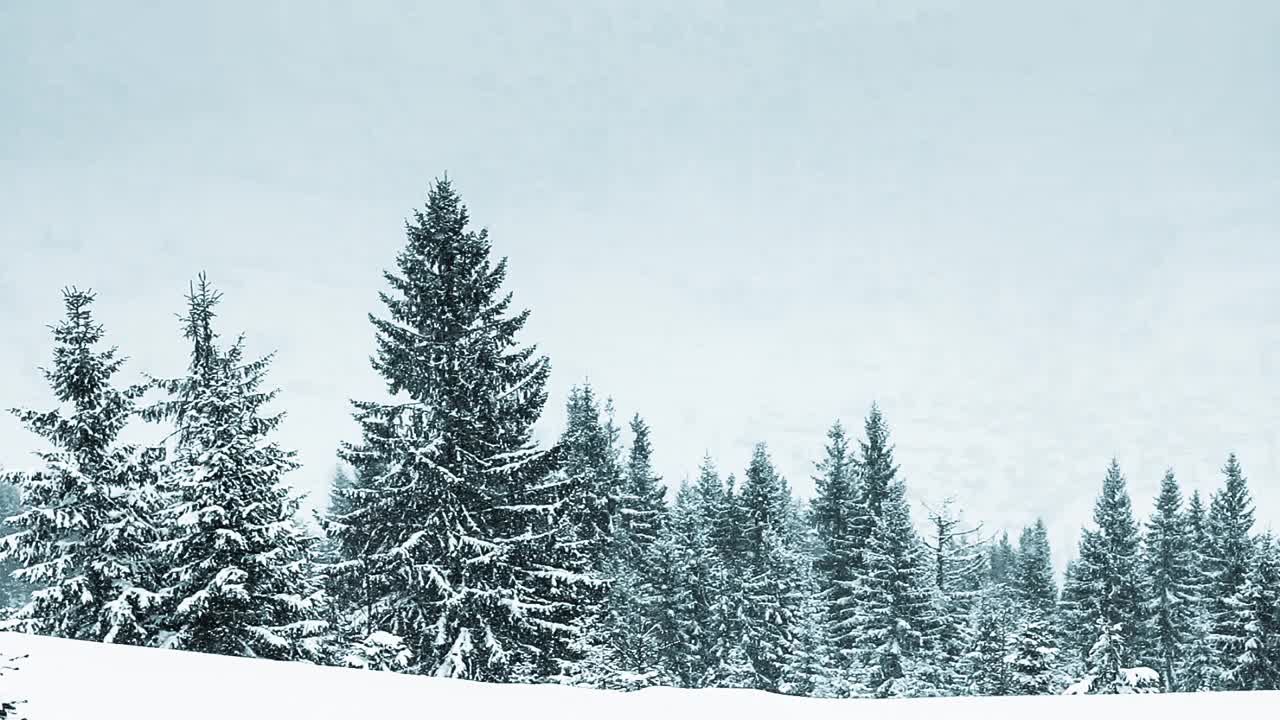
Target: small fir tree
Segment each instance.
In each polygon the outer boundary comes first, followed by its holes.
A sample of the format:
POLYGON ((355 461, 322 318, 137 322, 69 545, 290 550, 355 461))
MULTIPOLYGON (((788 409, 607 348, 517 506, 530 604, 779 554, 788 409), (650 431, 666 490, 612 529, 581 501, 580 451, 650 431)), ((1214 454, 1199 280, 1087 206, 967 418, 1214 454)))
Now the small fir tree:
POLYGON ((140 386, 118 388, 112 384, 123 363, 115 348, 98 350, 104 331, 91 315, 94 294, 73 289, 64 292, 65 318, 53 331, 55 346, 53 367, 43 371, 61 407, 49 411, 15 410, 15 414, 30 431, 48 442, 52 449, 37 454, 43 466, 31 472, 8 472, 0 482, 16 484, 28 507, 6 520, 16 530, 0 543, 0 561, 20 563, 14 577, 33 589, 26 603, 12 614, 5 627, 68 638, 130 644, 148 644, 154 637, 161 597, 157 592, 153 558, 148 549, 158 532, 153 516, 159 501, 154 486, 155 452, 118 442, 144 389, 140 386))

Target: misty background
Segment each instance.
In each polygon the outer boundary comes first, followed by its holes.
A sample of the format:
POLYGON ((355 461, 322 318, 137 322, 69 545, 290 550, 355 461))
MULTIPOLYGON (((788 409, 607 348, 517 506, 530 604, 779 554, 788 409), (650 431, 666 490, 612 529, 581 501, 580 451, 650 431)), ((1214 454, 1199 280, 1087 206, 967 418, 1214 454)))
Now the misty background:
MULTIPOLYGON (((1119 458, 1144 521, 1166 466, 1174 468, 1185 491, 1216 489, 1227 452, 1238 451, 1266 528, 1280 516, 1280 44, 1280 7, 1273 3, 759 2, 328 3, 323 11, 294 3, 228 2, 205 8, 156 8, 137 3, 50 2, 0 4, 0 406, 48 407, 52 397, 36 366, 48 363, 65 284, 98 290, 97 316, 129 361, 121 380, 180 374, 188 353, 176 319, 189 280, 204 269, 225 295, 219 327, 228 339, 243 330, 251 354, 279 352, 270 377, 289 415, 278 437, 305 465, 291 479, 319 502, 333 473, 337 443, 358 436, 346 401, 383 394, 368 362, 381 273, 404 243, 403 219, 424 202, 429 180, 446 172, 510 269, 507 286, 533 315, 523 336, 552 358, 551 396, 540 429, 545 444, 559 435, 568 386, 587 380, 615 400, 621 420, 638 411, 651 423, 659 470, 671 484, 693 474, 704 453, 740 476, 755 441, 765 441, 798 494, 808 497, 827 426, 838 417, 857 432, 872 401, 882 405, 914 500, 935 505, 952 495, 969 518, 1011 532, 1043 515, 1059 569, 1074 547, 1112 454, 1119 458)), ((25 467, 36 442, 8 414, 0 418, 0 465, 25 467)))

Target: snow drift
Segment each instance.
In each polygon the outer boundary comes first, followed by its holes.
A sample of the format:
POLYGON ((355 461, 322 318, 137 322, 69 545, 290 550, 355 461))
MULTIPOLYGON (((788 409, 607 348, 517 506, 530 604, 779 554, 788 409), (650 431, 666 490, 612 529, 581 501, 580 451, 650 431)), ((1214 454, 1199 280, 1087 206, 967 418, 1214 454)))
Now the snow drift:
POLYGON ((496 685, 359 670, 73 641, 0 632, 0 656, 28 655, 0 679, 0 699, 23 698, 18 715, 33 720, 79 720, 83 718, 119 718, 123 720, 186 720, 379 719, 440 717, 621 720, 625 718, 702 717, 848 718, 854 715, 910 720, 941 717, 992 720, 1049 716, 1096 717, 1188 717, 1268 715, 1263 710, 1280 702, 1280 692, 1058 697, 970 698, 890 700, 826 700, 775 695, 752 690, 651 688, 630 694, 556 686, 496 685))

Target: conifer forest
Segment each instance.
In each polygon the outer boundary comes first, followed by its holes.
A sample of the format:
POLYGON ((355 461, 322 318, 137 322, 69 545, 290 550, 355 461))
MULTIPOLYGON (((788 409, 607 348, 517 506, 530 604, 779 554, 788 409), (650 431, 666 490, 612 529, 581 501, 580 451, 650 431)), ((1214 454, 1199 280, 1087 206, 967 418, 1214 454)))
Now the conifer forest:
POLYGON ((557 683, 608 689, 736 687, 825 698, 1145 693, 1280 689, 1280 541, 1255 525, 1250 483, 1246 458, 1221 448, 1221 482, 1212 493, 1185 492, 1170 469, 1152 507, 1134 506, 1120 457, 1077 486, 1097 499, 1075 547, 1051 547, 1045 522, 998 534, 969 519, 981 499, 960 497, 926 508, 913 505, 894 445, 893 420, 872 404, 863 417, 835 420, 824 437, 812 437, 814 496, 798 497, 761 441, 748 458, 704 458, 698 475, 674 487, 655 472, 655 446, 645 417, 616 418, 606 388, 577 385, 563 408, 547 407, 551 363, 525 328, 530 313, 509 290, 501 246, 472 220, 451 181, 431 183, 424 206, 410 215, 400 253, 386 260, 367 344, 335 347, 334 351, 369 355, 388 397, 350 399, 359 433, 336 449, 337 471, 323 512, 310 513, 288 478, 299 462, 276 438, 290 394, 272 382, 273 354, 222 321, 219 279, 198 275, 174 287, 172 342, 186 349, 186 367, 155 367, 113 345, 111 330, 94 319, 94 291, 66 287, 42 368, 48 402, 12 411, 44 449, 34 458, 7 456, 0 492, 3 629, 67 638, 502 683, 557 683), (563 413, 562 434, 551 444, 535 442, 533 424, 547 413, 563 413), (135 427, 153 428, 157 442, 132 442, 135 427), (1054 557, 1070 558, 1064 575, 1055 571, 1054 557))

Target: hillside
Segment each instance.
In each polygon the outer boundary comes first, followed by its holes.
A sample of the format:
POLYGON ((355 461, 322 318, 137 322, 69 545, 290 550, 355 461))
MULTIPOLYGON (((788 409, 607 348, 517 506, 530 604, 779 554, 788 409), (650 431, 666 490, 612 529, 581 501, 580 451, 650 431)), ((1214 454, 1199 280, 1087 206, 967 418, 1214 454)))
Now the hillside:
POLYGON ((0 678, 0 696, 26 698, 19 715, 32 720, 107 718, 126 720, 202 720, 357 719, 450 717, 487 718, 586 718, 614 720, 665 717, 761 717, 848 718, 853 714, 909 720, 929 718, 1029 718, 1045 714, 1087 717, 1157 716, 1162 717, 1246 717, 1246 713, 1276 706, 1280 693, 1246 693, 1050 698, 965 698, 879 701, 794 698, 744 690, 687 690, 656 688, 628 694, 552 686, 501 686, 287 663, 118 646, 0 633, 0 652, 7 656, 27 654, 19 669, 0 678))

